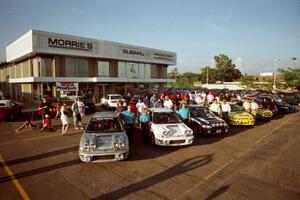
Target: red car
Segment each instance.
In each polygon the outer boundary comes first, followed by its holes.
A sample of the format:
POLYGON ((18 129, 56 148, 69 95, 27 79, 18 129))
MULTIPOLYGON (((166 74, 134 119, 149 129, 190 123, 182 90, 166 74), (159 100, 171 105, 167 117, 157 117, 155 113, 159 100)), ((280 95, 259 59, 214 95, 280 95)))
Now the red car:
POLYGON ((4 100, 0 100, 0 121, 5 120, 12 120, 20 116, 22 108, 21 105, 17 104, 15 101, 6 99, 4 100))

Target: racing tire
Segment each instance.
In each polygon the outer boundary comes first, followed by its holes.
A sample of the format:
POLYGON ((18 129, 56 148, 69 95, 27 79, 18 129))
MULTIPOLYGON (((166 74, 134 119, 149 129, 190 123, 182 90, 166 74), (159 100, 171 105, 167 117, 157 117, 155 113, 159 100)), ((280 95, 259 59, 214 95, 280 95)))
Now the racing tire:
POLYGON ((153 146, 157 145, 155 143, 155 137, 153 133, 151 133, 150 136, 150 142, 152 146, 153 146))

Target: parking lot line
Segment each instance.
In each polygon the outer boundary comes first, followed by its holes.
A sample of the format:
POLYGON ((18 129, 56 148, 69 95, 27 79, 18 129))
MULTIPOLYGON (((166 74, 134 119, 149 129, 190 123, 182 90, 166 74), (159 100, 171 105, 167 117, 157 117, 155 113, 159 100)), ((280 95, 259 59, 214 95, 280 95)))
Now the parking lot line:
POLYGON ((3 166, 4 169, 10 178, 17 189, 24 200, 30 200, 29 196, 28 195, 20 183, 14 175, 13 173, 7 165, 3 157, 0 154, 0 161, 3 166))

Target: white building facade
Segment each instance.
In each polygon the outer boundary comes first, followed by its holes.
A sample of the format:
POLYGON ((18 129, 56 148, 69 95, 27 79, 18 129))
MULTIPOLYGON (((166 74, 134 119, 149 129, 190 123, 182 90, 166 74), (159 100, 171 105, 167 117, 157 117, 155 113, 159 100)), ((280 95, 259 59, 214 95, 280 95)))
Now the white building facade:
POLYGON ((35 30, 31 30, 6 47, 6 60, 9 64, 5 67, 0 69, 0 73, 1 89, 9 96, 20 101, 32 103, 39 102, 44 95, 51 96, 60 97, 63 91, 57 90, 57 85, 61 85, 61 83, 69 83, 78 85, 76 94, 81 95, 88 92, 97 102, 106 93, 119 93, 124 94, 138 90, 157 88, 163 88, 164 84, 176 81, 167 79, 167 67, 171 65, 176 65, 176 53, 168 51, 161 50, 114 42, 87 38, 56 33, 35 30))

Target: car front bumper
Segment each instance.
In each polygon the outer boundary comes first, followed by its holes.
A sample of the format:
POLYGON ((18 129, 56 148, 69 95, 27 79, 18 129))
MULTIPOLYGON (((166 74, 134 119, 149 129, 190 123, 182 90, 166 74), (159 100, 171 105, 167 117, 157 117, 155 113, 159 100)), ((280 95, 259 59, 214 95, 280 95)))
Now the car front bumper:
POLYGON ((180 137, 164 138, 155 138, 155 144, 161 146, 178 146, 191 145, 193 143, 194 137, 195 136, 187 136, 185 137, 180 137))
POLYGON ((80 159, 84 162, 106 162, 123 160, 127 158, 129 154, 129 149, 124 151, 122 150, 116 151, 100 152, 102 153, 97 152, 93 152, 89 151, 79 150, 79 155, 80 159))

